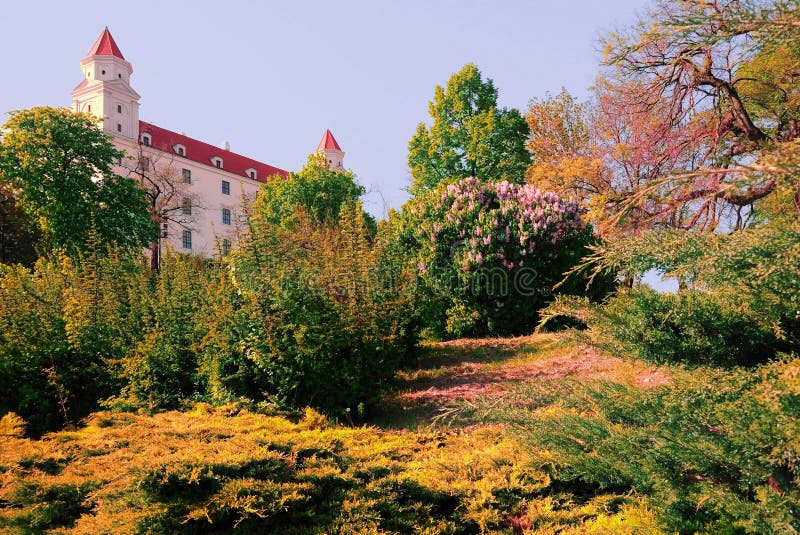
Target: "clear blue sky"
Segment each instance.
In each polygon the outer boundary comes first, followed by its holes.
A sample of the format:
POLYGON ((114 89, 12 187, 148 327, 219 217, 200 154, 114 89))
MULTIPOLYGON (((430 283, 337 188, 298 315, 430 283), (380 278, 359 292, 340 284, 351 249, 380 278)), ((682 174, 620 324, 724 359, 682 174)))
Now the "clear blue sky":
POLYGON ((345 163, 369 190, 365 207, 380 218, 385 206, 398 208, 404 201, 410 178, 406 163, 407 144, 419 121, 428 121, 427 106, 435 87, 466 63, 475 63, 499 88, 501 105, 526 110, 529 100, 564 88, 583 98, 598 73, 598 37, 630 22, 647 6, 645 0, 501 1, 454 0, 356 1, 181 1, 97 2, 29 0, 4 3, 0 20, 0 81, 0 112, 40 105, 69 105, 69 91, 82 79, 78 63, 107 24, 133 70, 132 85, 142 95, 140 118, 215 144, 230 141, 232 150, 288 170, 298 170, 329 127, 346 153, 345 163))

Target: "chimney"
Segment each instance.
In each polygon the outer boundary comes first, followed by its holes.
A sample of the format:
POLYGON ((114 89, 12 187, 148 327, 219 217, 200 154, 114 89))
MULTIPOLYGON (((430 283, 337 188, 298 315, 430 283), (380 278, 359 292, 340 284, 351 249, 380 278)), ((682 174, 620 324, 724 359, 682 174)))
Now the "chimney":
POLYGON ((230 144, 228 141, 224 141, 223 145, 223 149, 226 151, 230 151, 230 144))

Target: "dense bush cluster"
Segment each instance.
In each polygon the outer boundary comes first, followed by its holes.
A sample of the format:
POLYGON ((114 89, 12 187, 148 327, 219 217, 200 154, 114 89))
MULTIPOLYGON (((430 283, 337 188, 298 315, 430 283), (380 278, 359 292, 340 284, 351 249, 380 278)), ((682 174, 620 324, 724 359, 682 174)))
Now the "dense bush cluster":
POLYGON ((591 305, 582 299, 559 299, 544 310, 545 317, 544 328, 550 323, 563 323, 563 318, 574 318, 591 329, 595 342, 610 350, 660 364, 671 363, 720 366, 751 365, 767 361, 775 356, 777 352, 788 350, 792 345, 737 303, 718 295, 696 290, 689 290, 676 293, 659 293, 647 287, 641 287, 622 292, 610 298, 601 306, 591 305))
MULTIPOLYGON (((656 517, 659 528, 667 533, 786 533, 800 528, 797 511, 800 495, 798 454, 800 423, 796 413, 800 408, 800 360, 788 359, 760 367, 755 374, 751 369, 676 369, 671 383, 642 388, 641 379, 615 374, 615 380, 531 381, 520 385, 499 404, 495 398, 474 401, 452 408, 450 414, 465 422, 507 425, 521 433, 531 450, 551 453, 553 487, 570 494, 575 505, 600 498, 639 496, 656 517)), ((641 532, 659 532, 652 527, 641 532)), ((635 515, 627 520, 635 524, 635 515)))
POLYGON ((344 205, 338 222, 318 223, 299 208, 290 224, 276 225, 253 213, 252 231, 230 257, 207 260, 189 256, 166 255, 157 274, 151 273, 144 258, 95 241, 86 254, 74 260, 64 256, 40 259, 32 270, 19 266, 1 268, 0 283, 0 414, 12 411, 22 416, 34 434, 78 421, 101 404, 122 409, 160 410, 178 408, 188 400, 202 399, 218 403, 241 397, 274 402, 290 407, 310 405, 346 418, 363 418, 417 339, 407 291, 391 257, 375 242, 360 204, 344 205))
MULTIPOLYGON (((530 329, 536 323, 538 310, 550 300, 552 289, 581 257, 593 234, 581 221, 580 206, 551 192, 544 192, 531 185, 519 185, 506 182, 484 182, 474 178, 468 178, 449 184, 444 184, 417 198, 407 208, 408 224, 418 248, 418 267, 422 273, 426 291, 437 306, 431 312, 428 326, 437 334, 450 337, 467 335, 520 333, 530 329)), ((586 291, 585 284, 577 290, 586 291)))

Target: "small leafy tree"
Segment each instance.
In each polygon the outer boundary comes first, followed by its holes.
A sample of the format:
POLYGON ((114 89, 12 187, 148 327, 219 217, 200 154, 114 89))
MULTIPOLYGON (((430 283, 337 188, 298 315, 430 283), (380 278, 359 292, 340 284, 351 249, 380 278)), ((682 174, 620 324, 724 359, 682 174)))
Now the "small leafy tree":
POLYGON ((149 244, 157 230, 150 216, 144 196, 135 181, 114 175, 111 171, 112 163, 122 155, 115 149, 109 137, 97 128, 94 118, 62 108, 37 107, 11 113, 11 117, 3 127, 2 143, 0 147, 0 171, 20 193, 18 199, 21 207, 38 223, 49 246, 66 249, 71 255, 83 249, 93 228, 103 242, 114 242, 122 246, 142 247, 149 244))
MULTIPOLYGON (((260 217, 272 224, 281 225, 291 220, 298 206, 318 224, 335 224, 338 220, 342 206, 354 203, 365 193, 365 188, 356 182, 354 174, 349 171, 342 172, 330 169, 324 155, 312 153, 301 171, 291 174, 286 178, 277 178, 269 181, 262 187, 263 193, 257 197, 258 206, 254 210, 258 212, 260 217)), ((371 216, 367 216, 370 227, 374 230, 375 224, 371 216)))
POLYGON ((419 124, 416 132, 410 141, 408 161, 413 181, 410 190, 415 195, 434 187, 442 181, 471 177, 487 180, 519 181, 530 163, 530 156, 524 145, 529 132, 527 124, 517 109, 498 108, 497 103, 498 92, 491 80, 483 80, 480 72, 475 65, 469 64, 451 76, 444 88, 436 86, 434 99, 429 105, 429 112, 434 122, 430 127, 423 123, 419 124))

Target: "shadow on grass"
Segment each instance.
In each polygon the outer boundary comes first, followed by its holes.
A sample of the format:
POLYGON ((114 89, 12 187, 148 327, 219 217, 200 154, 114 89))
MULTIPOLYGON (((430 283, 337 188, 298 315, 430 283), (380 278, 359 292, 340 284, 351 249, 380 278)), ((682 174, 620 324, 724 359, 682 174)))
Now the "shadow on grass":
POLYGON ((455 400, 497 395, 505 390, 505 384, 550 375, 546 368, 536 361, 554 354, 554 350, 565 347, 558 337, 551 335, 535 335, 515 338, 467 339, 424 344, 416 367, 404 369, 398 372, 394 389, 387 393, 370 423, 383 428, 416 430, 427 426, 446 404, 455 400))

